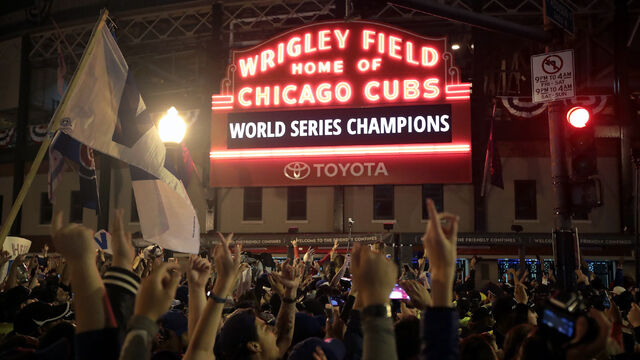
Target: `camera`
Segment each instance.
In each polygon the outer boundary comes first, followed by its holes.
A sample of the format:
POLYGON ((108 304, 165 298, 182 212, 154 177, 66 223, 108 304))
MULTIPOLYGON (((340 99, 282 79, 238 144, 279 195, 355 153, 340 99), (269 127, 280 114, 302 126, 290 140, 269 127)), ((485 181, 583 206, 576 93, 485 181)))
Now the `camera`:
POLYGON ((548 300, 547 304, 543 311, 539 322, 541 334, 549 346, 551 351, 556 354, 563 353, 567 348, 568 343, 575 337, 577 320, 583 316, 587 321, 588 326, 587 331, 584 336, 580 339, 580 343, 587 343, 596 339, 598 332, 598 325, 593 318, 587 316, 588 305, 583 296, 580 292, 558 292, 548 300))

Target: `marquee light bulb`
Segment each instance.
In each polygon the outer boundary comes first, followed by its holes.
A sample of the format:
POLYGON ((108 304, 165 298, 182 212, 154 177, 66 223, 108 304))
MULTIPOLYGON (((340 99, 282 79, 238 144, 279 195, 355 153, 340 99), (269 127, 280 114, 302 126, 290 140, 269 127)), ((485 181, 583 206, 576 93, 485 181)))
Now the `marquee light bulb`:
POLYGON ((452 44, 451 49, 454 50, 458 50, 460 49, 460 45, 456 43, 454 44, 452 44))
POLYGON ((167 113, 160 121, 158 126, 159 130, 159 135, 161 139, 164 143, 181 143, 185 135, 186 131, 186 124, 182 117, 179 116, 177 111, 175 107, 171 107, 167 112, 167 113))

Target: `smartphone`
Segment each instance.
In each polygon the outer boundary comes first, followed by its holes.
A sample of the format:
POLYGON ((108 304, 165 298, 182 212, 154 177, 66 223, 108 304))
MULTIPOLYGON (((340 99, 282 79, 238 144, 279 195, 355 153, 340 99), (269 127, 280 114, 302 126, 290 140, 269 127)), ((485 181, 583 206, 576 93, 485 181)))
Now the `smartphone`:
POLYGON ((542 318, 541 320, 543 325, 570 339, 574 337, 576 322, 574 318, 562 313, 563 312, 555 311, 550 308, 546 308, 543 312, 542 318))
POLYGON ((331 306, 339 306, 343 305, 344 301, 342 298, 338 297, 331 296, 329 299, 330 301, 331 306))
POLYGON ((605 309, 609 309, 611 306, 610 296, 606 290, 602 290, 602 295, 603 303, 602 301, 603 306, 605 309))
POLYGON ((409 300, 410 298, 406 292, 397 284, 395 284, 389 296, 389 299, 398 300, 409 300))

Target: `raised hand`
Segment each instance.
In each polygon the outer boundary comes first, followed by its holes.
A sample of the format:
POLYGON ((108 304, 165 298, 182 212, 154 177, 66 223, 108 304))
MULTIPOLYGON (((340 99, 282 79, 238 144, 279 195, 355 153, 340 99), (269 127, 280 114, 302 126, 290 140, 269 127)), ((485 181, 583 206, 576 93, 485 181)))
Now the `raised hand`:
POLYGON ((168 311, 177 289, 181 276, 180 265, 176 263, 163 263, 159 266, 157 266, 149 276, 143 280, 135 302, 134 314, 144 316, 154 321, 168 311))
POLYGON ((221 242, 215 247, 213 256, 215 268, 217 272, 217 276, 214 288, 215 295, 219 297, 226 297, 232 289, 241 267, 241 245, 236 245, 235 256, 233 256, 229 248, 232 241, 233 233, 230 234, 225 237, 220 233, 218 233, 221 242))
POLYGON ((639 307, 637 303, 631 303, 632 306, 627 316, 629 322, 634 328, 640 326, 640 305, 639 307))
POLYGON ((310 246, 308 250, 305 254, 303 258, 303 260, 305 263, 309 262, 313 260, 313 257, 315 253, 315 250, 311 247, 310 246))
POLYGON ((95 260, 95 248, 92 230, 82 225, 73 223, 65 226, 62 225, 62 212, 56 213, 52 222, 52 239, 57 251, 71 264, 78 263, 89 263, 93 264, 95 260))
POLYGON ((411 304, 415 307, 422 310, 426 309, 427 307, 431 305, 431 297, 429 293, 425 287, 416 280, 405 280, 398 283, 405 291, 409 295, 411 304))
POLYGON ((292 266, 288 264, 287 260, 283 265, 281 274, 275 273, 271 273, 270 278, 276 283, 280 285, 273 289, 279 291, 281 288, 283 292, 280 295, 286 298, 294 298, 296 294, 301 281, 301 272, 299 272, 297 268, 292 266))
POLYGON ((423 245, 429 255, 430 263, 430 268, 432 276, 433 302, 433 306, 451 306, 452 292, 453 281, 456 269, 456 258, 457 254, 456 249, 459 217, 455 215, 447 213, 438 214, 433 201, 429 198, 427 201, 427 207, 429 214, 429 220, 425 234, 422 239, 423 245))
POLYGON ((396 280, 396 266, 382 254, 374 252, 367 246, 362 246, 356 242, 352 255, 352 262, 351 266, 353 286, 357 289, 359 298, 363 307, 382 304, 388 302, 388 298, 396 280))
POLYGON ((330 310, 333 312, 333 322, 326 321, 325 330, 326 338, 334 338, 342 340, 344 339, 344 334, 346 329, 346 325, 340 316, 340 312, 338 307, 334 307, 330 310))
POLYGON ((527 304, 528 302, 528 296, 526 291, 526 287, 521 282, 517 282, 515 286, 514 293, 514 298, 518 304, 527 304))
POLYGON ((188 265, 187 278, 189 287, 194 287, 200 289, 204 289, 209 279, 211 271, 211 265, 208 260, 197 255, 190 255, 188 265))
POLYGON ((113 266, 132 271, 135 254, 135 250, 132 243, 131 233, 125 231, 122 218, 123 216, 123 209, 115 209, 115 217, 111 225, 111 231, 112 241, 111 245, 113 250, 113 266))

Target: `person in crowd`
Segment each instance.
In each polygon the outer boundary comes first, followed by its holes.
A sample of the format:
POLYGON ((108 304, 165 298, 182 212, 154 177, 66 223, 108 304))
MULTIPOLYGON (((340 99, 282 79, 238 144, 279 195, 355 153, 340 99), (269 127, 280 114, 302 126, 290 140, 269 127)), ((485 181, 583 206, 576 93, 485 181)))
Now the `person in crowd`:
POLYGON ((426 204, 429 216, 417 265, 395 263, 385 255, 383 241, 369 246, 357 242, 346 254, 336 241, 329 252, 315 260, 317 249, 309 247, 301 258, 298 238, 293 241, 293 258, 277 262, 269 253, 251 254, 233 242, 233 234, 221 235, 214 249, 202 249, 198 255, 184 256, 185 261, 164 261, 163 250, 156 245, 136 250, 122 223, 122 211, 116 211, 111 230, 113 255, 95 250, 93 231, 79 224, 63 224, 61 213, 53 218, 51 239, 52 251, 10 259, 9 253, 0 253, 0 265, 10 264, 8 273, 0 285, 0 359, 222 359, 261 359, 370 360, 420 359, 437 360, 460 359, 542 359, 633 358, 640 347, 640 309, 637 288, 619 266, 612 284, 604 284, 583 264, 576 272, 578 291, 564 295, 556 286, 553 267, 547 273, 541 265, 533 278, 526 269, 510 270, 505 282, 480 284, 475 277, 476 255, 471 259, 467 278, 456 265, 459 216, 437 212, 431 199, 426 204), (404 300, 390 300, 390 294, 397 283, 409 297, 404 300), (563 301, 572 301, 575 306, 562 308, 563 301))

